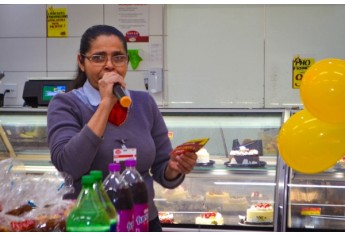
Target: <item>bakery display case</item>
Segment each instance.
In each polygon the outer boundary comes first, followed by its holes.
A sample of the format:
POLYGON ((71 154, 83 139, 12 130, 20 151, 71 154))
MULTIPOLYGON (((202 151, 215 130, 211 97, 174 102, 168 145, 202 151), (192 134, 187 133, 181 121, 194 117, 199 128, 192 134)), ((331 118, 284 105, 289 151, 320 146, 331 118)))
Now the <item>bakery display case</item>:
POLYGON ((345 192, 345 168, 342 161, 340 161, 333 167, 321 173, 309 175, 303 174, 290 170, 290 180, 288 184, 288 195, 287 208, 288 210, 287 225, 286 231, 345 231, 345 200, 344 196, 345 192))
MULTIPOLYGON (((161 109, 169 131, 169 136, 174 147, 192 139, 208 137, 209 140, 200 154, 199 162, 191 173, 187 175, 182 185, 174 190, 164 189, 156 183, 155 188, 156 192, 155 201, 159 210, 164 231, 230 231, 234 230, 253 231, 344 231, 345 209, 345 163, 342 159, 334 166, 328 170, 318 174, 309 175, 296 172, 287 167, 279 156, 276 144, 280 128, 283 123, 290 116, 290 111, 278 109, 161 109), (247 222, 247 210, 254 205, 260 205, 265 208, 265 214, 259 213, 264 219, 260 222, 247 222), (236 155, 239 150, 239 145, 258 150, 250 158, 236 155)), ((0 111, 0 161, 11 157, 25 164, 26 173, 42 174, 55 170, 50 161, 46 130, 46 108, 8 108, 2 107, 0 111)), ((251 218, 253 212, 249 212, 251 218)))
MULTIPOLYGON (((277 156, 276 137, 284 118, 284 111, 277 109, 187 109, 160 109, 168 127, 170 140, 175 147, 191 139, 207 137, 210 141, 205 145, 206 155, 202 160, 186 178, 181 186, 173 190, 163 189, 160 185, 155 185, 156 192, 155 201, 159 210, 165 231, 171 231, 244 230, 255 230, 274 231, 273 220, 259 224, 251 224, 245 220, 247 210, 253 205, 260 203, 266 203, 271 206, 270 217, 274 215, 273 207, 275 206, 277 186, 277 156), (258 153, 255 161, 250 159, 237 163, 235 156, 229 156, 231 149, 238 149, 236 143, 249 146, 254 143, 257 147, 258 153)), ((0 108, 1 133, 0 158, 4 159, 12 157, 23 162, 27 172, 42 173, 54 169, 50 161, 46 130, 46 108, 0 108)))
POLYGON ((47 110, 45 108, 39 109, 41 108, 0 108, 0 160, 8 158, 13 158, 24 163, 26 169, 25 171, 29 173, 42 173, 46 171, 50 171, 55 170, 50 161, 50 156, 47 143, 46 122, 47 117, 46 114, 47 110))
POLYGON ((156 192, 155 201, 160 213, 160 218, 166 231, 252 230, 259 231, 274 231, 274 210, 276 201, 278 153, 276 142, 276 138, 285 116, 284 110, 220 109, 161 109, 163 115, 169 130, 169 136, 174 147, 190 139, 204 137, 211 138, 205 146, 206 151, 202 154, 202 160, 186 178, 181 186, 173 190, 165 189, 156 184, 155 188, 156 192), (239 146, 245 146, 257 151, 252 155, 235 156, 230 154, 233 149, 239 151, 239 146), (247 209, 255 205, 265 207, 263 211, 247 213, 247 209), (248 214, 259 214, 262 219, 251 222, 247 221, 248 214), (204 159, 205 152, 209 158, 204 159))
MULTIPOLYGON (((345 155, 332 167, 320 173, 314 174, 304 174, 287 167, 285 173, 285 185, 286 195, 282 207, 286 210, 282 220, 284 224, 282 226, 281 231, 345 231, 345 200, 344 196, 345 192, 345 155)), ((291 116, 300 110, 294 110, 290 111, 291 116)))

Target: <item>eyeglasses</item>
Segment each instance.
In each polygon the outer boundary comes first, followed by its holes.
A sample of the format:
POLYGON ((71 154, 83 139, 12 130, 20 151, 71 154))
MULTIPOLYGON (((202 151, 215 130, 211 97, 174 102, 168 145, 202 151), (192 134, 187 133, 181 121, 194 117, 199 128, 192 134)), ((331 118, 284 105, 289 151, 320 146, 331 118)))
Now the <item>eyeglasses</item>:
MULTIPOLYGON (((85 58, 86 58, 91 62, 98 65, 105 65, 108 60, 108 56, 104 54, 96 54, 89 56, 87 56, 83 54, 80 54, 85 58)), ((112 62, 114 66, 122 66, 128 63, 128 56, 126 55, 114 55, 112 56, 111 57, 111 62, 112 62)))

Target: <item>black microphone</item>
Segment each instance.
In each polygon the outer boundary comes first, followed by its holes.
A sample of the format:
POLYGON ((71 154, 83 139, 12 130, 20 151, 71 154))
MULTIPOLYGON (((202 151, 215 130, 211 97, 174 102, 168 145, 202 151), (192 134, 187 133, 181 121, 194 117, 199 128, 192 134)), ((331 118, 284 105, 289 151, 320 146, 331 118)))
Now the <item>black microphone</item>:
POLYGON ((117 98, 120 102, 120 105, 123 107, 128 108, 131 104, 132 102, 129 96, 126 95, 122 87, 119 83, 115 83, 113 87, 113 93, 117 98))

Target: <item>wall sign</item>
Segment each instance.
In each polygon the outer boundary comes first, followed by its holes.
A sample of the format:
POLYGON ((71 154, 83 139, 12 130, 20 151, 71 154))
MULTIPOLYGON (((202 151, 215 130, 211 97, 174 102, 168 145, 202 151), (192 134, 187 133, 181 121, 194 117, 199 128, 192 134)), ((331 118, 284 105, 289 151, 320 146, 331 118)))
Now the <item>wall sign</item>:
POLYGON ((149 18, 149 5, 141 4, 121 4, 117 6, 115 14, 117 18, 116 20, 118 29, 125 35, 127 42, 149 42, 149 30, 148 26, 149 18))
POLYGON ((68 37, 68 20, 67 9, 65 8, 53 8, 52 6, 47 9, 47 37, 68 37))
POLYGON ((314 58, 302 58, 298 55, 299 56, 295 56, 293 60, 293 69, 292 88, 295 89, 299 89, 301 84, 302 79, 304 74, 310 66, 314 64, 315 60, 314 58))

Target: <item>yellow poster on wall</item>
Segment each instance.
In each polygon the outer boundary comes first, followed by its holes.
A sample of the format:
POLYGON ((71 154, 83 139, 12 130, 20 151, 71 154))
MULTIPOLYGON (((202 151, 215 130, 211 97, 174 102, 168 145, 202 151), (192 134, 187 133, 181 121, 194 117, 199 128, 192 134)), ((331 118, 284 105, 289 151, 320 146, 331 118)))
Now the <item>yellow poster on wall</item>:
POLYGON ((308 68, 314 64, 315 60, 314 58, 302 58, 298 55, 299 56, 295 56, 293 60, 293 71, 292 76, 293 74, 292 83, 292 88, 295 89, 299 89, 303 78, 304 73, 306 72, 308 68))
POLYGON ((67 9, 65 8, 53 8, 52 6, 47 9, 47 37, 68 37, 68 20, 67 9))

